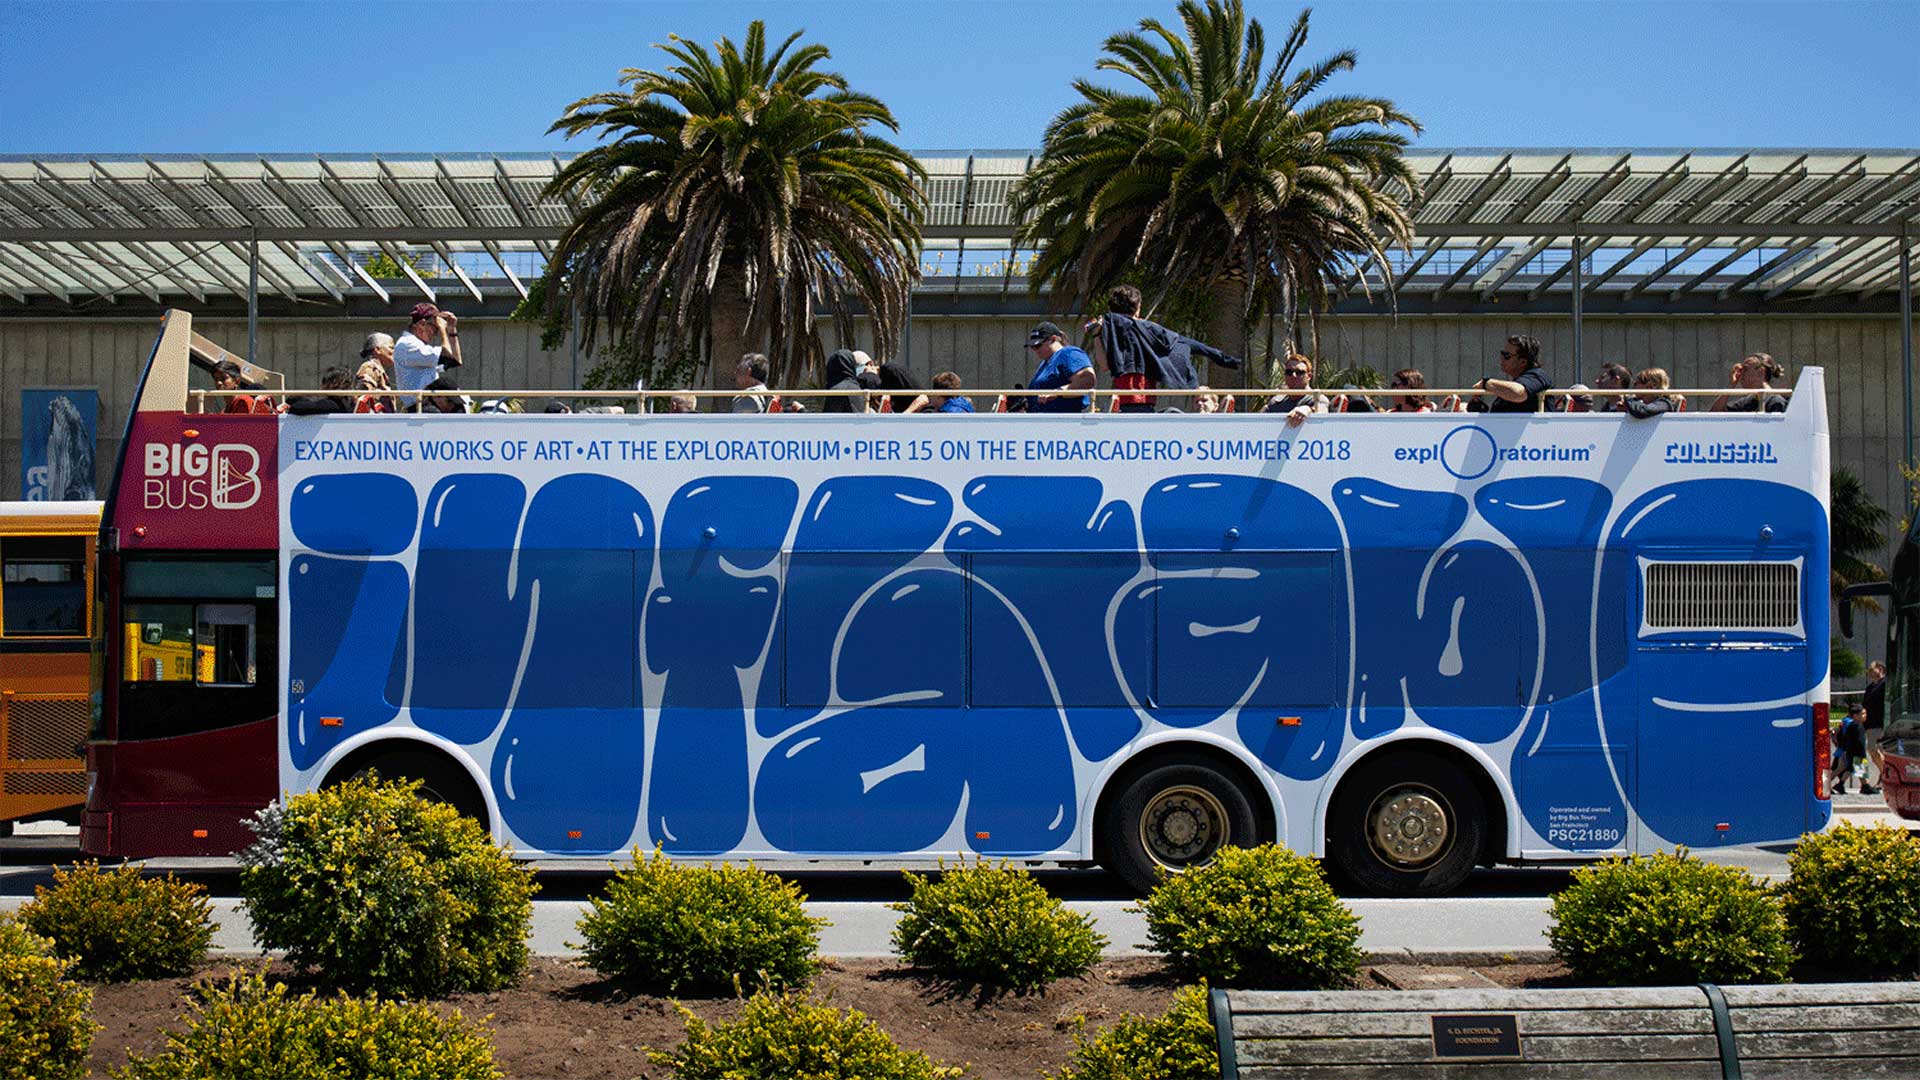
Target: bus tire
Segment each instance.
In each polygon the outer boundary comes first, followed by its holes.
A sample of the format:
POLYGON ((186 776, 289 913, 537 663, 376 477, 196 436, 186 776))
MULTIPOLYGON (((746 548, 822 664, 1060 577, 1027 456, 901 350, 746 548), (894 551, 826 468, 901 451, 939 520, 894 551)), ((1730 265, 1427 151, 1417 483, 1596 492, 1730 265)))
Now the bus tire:
POLYGON ((1208 864, 1219 847, 1231 845, 1250 846, 1259 843, 1259 831, 1251 797, 1241 784, 1203 754, 1183 753, 1159 758, 1127 779, 1116 797, 1110 799, 1097 823, 1106 867, 1142 895, 1151 891, 1166 874, 1208 864))
POLYGON ((1413 749, 1387 752, 1363 763, 1343 780, 1330 807, 1327 829, 1327 853, 1335 868, 1352 884, 1370 894, 1405 897, 1442 895, 1459 888, 1480 860, 1489 837, 1488 808, 1476 784, 1455 764, 1433 753, 1413 749))
POLYGON ((484 797, 466 773, 442 754, 428 749, 387 746, 379 749, 360 759, 351 761, 334 773, 335 782, 346 779, 357 779, 375 775, 384 780, 418 780, 421 784, 419 793, 425 800, 449 805, 463 816, 476 820, 486 829, 491 825, 484 797))

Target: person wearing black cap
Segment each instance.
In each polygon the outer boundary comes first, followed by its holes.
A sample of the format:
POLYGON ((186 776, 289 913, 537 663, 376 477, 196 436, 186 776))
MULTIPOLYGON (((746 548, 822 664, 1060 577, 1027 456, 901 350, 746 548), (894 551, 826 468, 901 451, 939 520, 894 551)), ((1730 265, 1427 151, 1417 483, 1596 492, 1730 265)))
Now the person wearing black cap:
POLYGON ((1029 411, 1078 413, 1087 411, 1091 399, 1085 394, 1062 393, 1054 391, 1083 391, 1095 387, 1096 375, 1091 358, 1080 348, 1066 345, 1063 332, 1049 320, 1034 326, 1027 338, 1027 346, 1038 358, 1038 366, 1028 382, 1029 389, 1043 392, 1032 396, 1029 411))

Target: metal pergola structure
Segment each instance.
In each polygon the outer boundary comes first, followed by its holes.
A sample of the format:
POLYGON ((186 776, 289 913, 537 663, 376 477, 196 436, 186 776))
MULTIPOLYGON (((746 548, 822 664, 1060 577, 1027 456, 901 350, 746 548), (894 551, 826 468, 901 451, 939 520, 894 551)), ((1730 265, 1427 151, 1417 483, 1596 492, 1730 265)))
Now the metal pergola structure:
MULTIPOLYGON (((1614 310, 1730 306, 1790 313, 1883 304, 1895 293, 1902 316, 1902 356, 1910 387, 1912 250, 1920 235, 1920 150, 1631 150, 1626 149, 1415 150, 1407 155, 1418 176, 1415 244, 1344 282, 1346 310, 1383 302, 1375 283, 1390 275, 1400 298, 1439 306, 1506 302, 1502 310, 1571 312, 1575 362, 1580 364, 1582 314, 1602 304, 1614 310)), ((344 305, 351 296, 385 304, 452 295, 523 297, 577 208, 543 193, 564 159, 550 154, 398 154, 394 155, 0 155, 0 315, 143 300, 166 305, 245 297, 250 315, 249 352, 262 293, 300 304, 344 305)), ((928 204, 920 294, 1008 292, 1025 284, 1026 253, 1013 243, 1007 192, 1035 159, 1032 151, 922 154, 928 204)))

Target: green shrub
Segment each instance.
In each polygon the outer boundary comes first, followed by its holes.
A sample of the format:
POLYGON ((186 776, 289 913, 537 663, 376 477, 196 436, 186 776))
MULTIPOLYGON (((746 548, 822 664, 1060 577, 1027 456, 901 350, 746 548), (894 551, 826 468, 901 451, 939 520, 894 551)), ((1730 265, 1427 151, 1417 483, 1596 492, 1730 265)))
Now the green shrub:
POLYGON ((1803 957, 1824 967, 1858 973, 1910 975, 1920 967, 1920 843, 1904 830, 1881 825, 1866 830, 1847 823, 1828 833, 1805 835, 1789 858, 1790 878, 1781 893, 1789 934, 1803 957))
POLYGON ((620 870, 608 884, 605 897, 590 898, 591 909, 576 925, 586 940, 581 949, 589 966, 606 977, 670 993, 707 993, 732 990, 738 979, 754 986, 795 986, 805 984, 815 972, 818 928, 827 922, 804 913, 805 897, 798 886, 749 865, 679 866, 657 850, 646 858, 636 848, 630 865, 620 870))
POLYGON ((1158 1019, 1130 1014, 1089 1040, 1080 1032, 1075 1033, 1075 1050, 1069 1065, 1056 1074, 1049 1074, 1051 1080, 1215 1080, 1221 1073, 1214 1028, 1209 1017, 1206 986, 1187 986, 1178 991, 1170 1009, 1158 1019))
POLYGON ((77 1080, 87 1074, 88 1056, 97 1027, 88 1016, 93 991, 65 978, 72 962, 54 957, 51 943, 5 914, 0 914, 0 1080, 77 1080))
POLYGON ((685 1041, 673 1051, 650 1051, 653 1062, 669 1067, 680 1080, 757 1080, 761 1078, 803 1078, 807 1080, 937 1080, 965 1075, 965 1069, 935 1065, 924 1053, 902 1049, 882 1029, 858 1010, 842 1010, 810 1002, 792 993, 761 993, 748 1000, 740 1017, 731 1023, 708 1025, 683 1006, 678 1006, 688 1029, 685 1041))
POLYGON ((96 861, 76 865, 71 872, 55 868, 53 889, 37 885, 34 899, 20 908, 19 919, 32 931, 52 941, 57 954, 75 960, 74 974, 88 980, 121 981, 188 974, 205 956, 215 928, 210 918, 211 906, 201 885, 177 881, 170 872, 165 878, 144 878, 138 867, 128 863, 104 873, 96 861))
POLYGON ((116 1080, 249 1080, 256 1077, 298 1077, 308 1080, 494 1080, 502 1075, 494 1066, 492 1040, 484 1028, 469 1023, 457 1010, 443 1017, 431 1007, 366 997, 317 998, 312 990, 295 998, 282 983, 267 984, 263 972, 256 970, 197 985, 183 1032, 168 1032, 165 1049, 149 1057, 132 1056, 128 1066, 113 1073, 116 1080))
POLYGON ((1573 871, 1573 884, 1552 898, 1549 940, 1556 953, 1579 980, 1606 985, 1664 985, 1702 982, 1753 983, 1785 981, 1793 956, 1780 903, 1744 869, 1708 864, 1686 856, 1684 852, 1609 860, 1573 871))
POLYGON ((888 906, 904 914, 892 933, 893 948, 908 962, 950 978, 1017 990, 1035 989, 1057 978, 1080 975, 1098 960, 1107 939, 1092 929, 1090 916, 1069 911, 1023 869, 981 861, 944 870, 937 881, 906 871, 913 892, 908 901, 888 906))
POLYGON ((531 868, 516 865, 479 825, 448 806, 419 799, 417 782, 389 783, 357 779, 272 806, 251 821, 258 840, 242 854, 241 890, 260 946, 285 951, 289 963, 316 972, 325 985, 414 997, 511 986, 526 967, 534 885, 531 868))
POLYGON ((1222 986, 1285 989, 1337 988, 1351 983, 1361 962, 1358 919, 1329 886, 1317 862, 1269 843, 1255 848, 1221 848, 1212 864, 1167 877, 1139 906, 1146 915, 1149 947, 1165 954, 1169 965, 1183 976, 1222 986))

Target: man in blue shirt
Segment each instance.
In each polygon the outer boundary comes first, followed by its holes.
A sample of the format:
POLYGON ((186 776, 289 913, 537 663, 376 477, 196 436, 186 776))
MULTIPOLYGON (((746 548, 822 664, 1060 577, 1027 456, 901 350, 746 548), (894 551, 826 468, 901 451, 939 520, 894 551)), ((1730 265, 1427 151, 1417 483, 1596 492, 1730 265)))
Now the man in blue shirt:
POLYGON ((1029 412, 1078 413, 1087 411, 1091 398, 1086 394, 1061 393, 1056 391, 1084 391, 1095 387, 1096 374, 1090 357, 1083 349, 1066 345, 1063 332, 1048 320, 1037 325, 1028 334, 1027 346, 1038 358, 1038 366, 1029 382, 1029 389, 1041 392, 1033 395, 1029 412))

